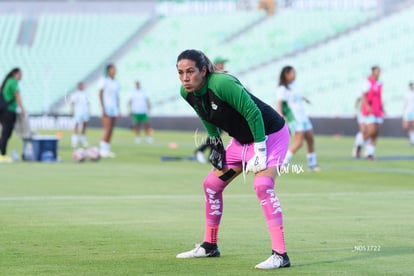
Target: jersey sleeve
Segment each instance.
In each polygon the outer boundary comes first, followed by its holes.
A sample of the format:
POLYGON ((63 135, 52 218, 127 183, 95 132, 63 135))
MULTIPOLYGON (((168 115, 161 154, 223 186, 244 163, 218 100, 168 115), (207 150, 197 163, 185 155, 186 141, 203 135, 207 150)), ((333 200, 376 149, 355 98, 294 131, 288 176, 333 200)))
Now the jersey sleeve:
POLYGON ((285 92, 286 88, 282 86, 279 86, 276 91, 276 100, 279 101, 287 101, 286 93, 285 92))
POLYGON ((127 96, 127 101, 129 102, 133 100, 133 92, 130 92, 127 96))
POLYGON ((20 87, 18 86, 20 86, 18 81, 17 80, 14 82, 13 91, 14 89, 14 93, 20 93, 20 87))
POLYGON ((247 122, 252 133, 255 142, 261 142, 265 140, 265 131, 263 118, 260 110, 251 98, 244 87, 242 85, 236 78, 226 74, 218 73, 220 74, 213 74, 214 79, 210 79, 211 85, 213 90, 219 98, 226 102, 243 116, 247 122))
POLYGON ((371 86, 370 82, 367 80, 366 79, 363 83, 362 87, 361 85, 361 90, 359 96, 361 97, 369 91, 371 86))
POLYGON ((17 80, 13 78, 9 80, 9 85, 8 89, 11 93, 13 96, 15 93, 19 93, 19 85, 17 80))
POLYGON ((74 94, 73 92, 70 96, 69 100, 69 104, 74 104, 76 101, 76 91, 74 94))
POLYGON ((202 119, 201 120, 202 122, 204 127, 206 130, 210 138, 211 137, 220 137, 220 132, 218 128, 214 125, 202 119))
POLYGON ((144 100, 149 100, 148 94, 146 90, 142 90, 142 92, 144 96, 144 100))
POLYGON ((105 78, 103 77, 101 77, 98 82, 98 89, 100 90, 104 89, 105 83, 105 78))
POLYGON ((15 94, 18 93, 19 93, 18 82, 18 81, 13 78, 10 78, 6 83, 3 90, 3 96, 6 101, 11 101, 15 99, 15 94))

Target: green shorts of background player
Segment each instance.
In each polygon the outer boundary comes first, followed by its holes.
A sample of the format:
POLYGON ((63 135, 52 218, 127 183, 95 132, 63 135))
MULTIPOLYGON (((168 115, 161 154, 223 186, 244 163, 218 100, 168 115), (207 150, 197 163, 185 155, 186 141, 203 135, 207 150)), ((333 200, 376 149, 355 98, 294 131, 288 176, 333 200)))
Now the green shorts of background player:
POLYGON ((132 116, 134 133, 135 133, 135 141, 137 144, 141 143, 141 135, 140 137, 141 124, 144 128, 144 129, 146 137, 146 142, 150 144, 151 143, 153 142, 153 138, 151 136, 152 129, 150 128, 148 115, 146 113, 136 114, 138 113, 134 113, 130 116, 132 116))

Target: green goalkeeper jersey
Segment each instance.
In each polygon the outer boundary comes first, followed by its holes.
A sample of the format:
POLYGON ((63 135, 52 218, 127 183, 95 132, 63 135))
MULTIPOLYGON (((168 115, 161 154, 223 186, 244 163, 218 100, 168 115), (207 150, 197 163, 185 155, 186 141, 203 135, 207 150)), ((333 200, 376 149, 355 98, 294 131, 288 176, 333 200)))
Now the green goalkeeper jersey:
POLYGON ((227 132, 238 141, 243 144, 247 144, 253 142, 260 142, 264 141, 266 135, 276 132, 282 128, 285 123, 283 118, 271 107, 247 91, 236 77, 224 73, 214 73, 207 76, 206 81, 200 89, 189 94, 184 87, 181 87, 181 95, 194 109, 202 121, 210 137, 216 137, 220 136, 219 128, 227 132))
POLYGON ((7 80, 3 88, 2 96, 3 96, 5 101, 10 103, 6 106, 9 111, 16 112, 17 108, 16 95, 14 94, 19 93, 18 81, 16 78, 12 77, 7 80))

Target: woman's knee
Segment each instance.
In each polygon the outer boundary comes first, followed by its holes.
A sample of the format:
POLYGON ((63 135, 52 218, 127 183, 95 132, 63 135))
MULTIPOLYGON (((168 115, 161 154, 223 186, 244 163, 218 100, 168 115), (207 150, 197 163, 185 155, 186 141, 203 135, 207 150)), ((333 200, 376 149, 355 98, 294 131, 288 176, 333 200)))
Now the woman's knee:
POLYGON ((206 177, 203 182, 203 188, 205 193, 209 194, 213 194, 220 193, 223 191, 227 184, 226 181, 225 181, 216 175, 212 172, 210 172, 206 177))
POLYGON ((274 193, 274 179, 270 177, 266 176, 256 176, 254 180, 254 189, 258 198, 261 199, 265 197, 269 194, 272 193, 274 193))

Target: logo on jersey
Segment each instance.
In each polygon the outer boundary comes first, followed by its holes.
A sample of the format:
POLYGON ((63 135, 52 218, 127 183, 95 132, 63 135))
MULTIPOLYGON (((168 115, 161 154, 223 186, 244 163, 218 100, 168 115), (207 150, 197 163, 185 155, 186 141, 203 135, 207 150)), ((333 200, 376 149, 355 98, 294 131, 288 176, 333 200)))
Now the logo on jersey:
POLYGON ((218 107, 212 100, 211 104, 211 108, 214 110, 217 110, 218 108, 218 107))

